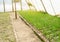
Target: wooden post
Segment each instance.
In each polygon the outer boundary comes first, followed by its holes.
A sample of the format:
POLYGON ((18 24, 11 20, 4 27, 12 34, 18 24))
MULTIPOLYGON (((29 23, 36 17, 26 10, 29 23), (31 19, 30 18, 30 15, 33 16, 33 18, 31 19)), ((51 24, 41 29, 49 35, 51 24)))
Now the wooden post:
POLYGON ((3 0, 3 5, 4 11, 5 13, 5 4, 4 0, 3 0))
POLYGON ((46 9, 42 0, 40 0, 46 13, 48 13, 46 9))
POLYGON ((56 14, 55 10, 52 4, 52 1, 50 0, 51 6, 55 14, 56 14))
POLYGON ((22 10, 22 0, 20 0, 21 12, 22 10))
POLYGON ((16 8, 16 1, 15 3, 15 19, 17 19, 17 15, 16 8))
POLYGON ((12 11, 14 12, 13 1, 13 0, 12 1, 12 11))

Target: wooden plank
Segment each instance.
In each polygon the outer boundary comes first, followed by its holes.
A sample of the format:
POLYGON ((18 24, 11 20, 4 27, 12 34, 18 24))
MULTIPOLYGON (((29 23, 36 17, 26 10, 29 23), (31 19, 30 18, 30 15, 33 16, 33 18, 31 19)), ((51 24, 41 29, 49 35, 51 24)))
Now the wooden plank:
POLYGON ((12 2, 19 2, 21 0, 15 0, 12 2))

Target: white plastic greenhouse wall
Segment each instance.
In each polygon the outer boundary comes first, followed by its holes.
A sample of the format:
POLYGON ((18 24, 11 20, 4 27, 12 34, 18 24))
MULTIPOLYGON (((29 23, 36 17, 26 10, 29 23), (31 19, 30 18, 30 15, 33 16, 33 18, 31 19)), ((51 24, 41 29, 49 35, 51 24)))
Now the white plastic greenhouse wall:
MULTIPOLYGON (((60 14, 60 0, 42 0, 47 11, 50 15, 55 15, 60 14), (52 4, 52 5, 51 6, 51 4, 52 4)), ((37 11, 41 11, 39 10, 44 11, 43 4, 42 6, 41 0, 30 0, 31 3, 36 7, 37 11)), ((5 2, 5 11, 12 11, 12 0, 4 0, 5 2)), ((29 9, 29 8, 26 2, 24 1, 26 0, 22 0, 22 6, 23 10, 25 10, 29 9)), ((0 0, 0 12, 3 12, 4 11, 3 4, 3 0, 0 0)), ((20 2, 16 3, 16 6, 17 10, 20 10, 20 2)))

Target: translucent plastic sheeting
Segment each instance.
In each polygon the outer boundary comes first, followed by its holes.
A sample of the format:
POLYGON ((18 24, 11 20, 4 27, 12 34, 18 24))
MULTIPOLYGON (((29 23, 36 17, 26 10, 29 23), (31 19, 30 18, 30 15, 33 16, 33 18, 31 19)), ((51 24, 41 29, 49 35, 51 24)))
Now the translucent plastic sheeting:
MULTIPOLYGON (((50 15, 53 15, 60 14, 60 0, 42 0, 45 7, 47 11, 50 15), (50 3, 50 1, 51 1, 51 2, 50 3), (54 9, 53 10, 53 8, 54 8, 54 9), (54 11, 55 11, 55 12, 54 13, 54 11)), ((38 11, 45 11, 43 6, 41 2, 41 0, 29 0, 35 7, 37 10, 38 11)), ((12 0, 4 0, 5 2, 5 11, 12 11, 12 0)), ((23 10, 28 10, 29 8, 26 2, 26 0, 22 0, 22 6, 23 10)), ((0 12, 2 12, 4 10, 3 5, 3 0, 0 0, 0 12)), ((21 7, 20 2, 17 2, 16 5, 17 10, 21 10, 21 7)), ((14 4, 13 5, 14 7, 14 4)))

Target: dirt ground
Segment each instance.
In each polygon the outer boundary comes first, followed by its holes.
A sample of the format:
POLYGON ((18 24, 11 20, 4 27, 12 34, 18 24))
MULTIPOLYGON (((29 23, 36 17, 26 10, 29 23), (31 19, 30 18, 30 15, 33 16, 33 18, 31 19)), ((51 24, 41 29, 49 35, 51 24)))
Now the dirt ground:
POLYGON ((18 19, 15 19, 15 16, 13 12, 8 14, 10 14, 11 23, 12 21, 12 26, 13 26, 16 39, 16 42, 41 42, 41 41, 34 33, 31 29, 31 28, 26 25, 19 17, 18 15, 18 19))

